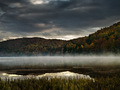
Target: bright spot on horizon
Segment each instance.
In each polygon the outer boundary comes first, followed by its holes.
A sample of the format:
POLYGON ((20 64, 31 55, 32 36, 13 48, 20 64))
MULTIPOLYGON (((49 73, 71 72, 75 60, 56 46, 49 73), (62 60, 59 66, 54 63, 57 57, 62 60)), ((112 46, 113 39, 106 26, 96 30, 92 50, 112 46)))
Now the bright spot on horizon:
POLYGON ((51 37, 39 36, 30 36, 22 37, 23 36, 16 37, 12 37, 4 38, 0 41, 6 41, 12 39, 27 38, 34 38, 35 37, 47 39, 54 39, 65 40, 69 40, 79 38, 84 36, 78 35, 68 35, 64 36, 54 37, 55 38, 51 37))
POLYGON ((46 4, 50 2, 47 0, 31 0, 31 3, 36 4, 34 5, 41 4, 46 4))
POLYGON ((55 2, 60 1, 65 2, 69 2, 71 0, 30 0, 30 2, 36 5, 39 4, 48 4, 50 2, 54 1, 55 2))
POLYGON ((84 37, 83 36, 77 35, 65 35, 67 36, 63 36, 59 38, 59 37, 55 39, 67 40, 75 39, 80 37, 84 37))

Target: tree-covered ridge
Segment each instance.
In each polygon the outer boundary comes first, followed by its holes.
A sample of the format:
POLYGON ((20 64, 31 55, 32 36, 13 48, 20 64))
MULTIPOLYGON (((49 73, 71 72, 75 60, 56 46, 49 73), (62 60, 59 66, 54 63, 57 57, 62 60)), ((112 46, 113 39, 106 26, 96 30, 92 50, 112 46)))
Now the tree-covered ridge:
POLYGON ((120 22, 117 23, 109 27, 103 28, 92 34, 91 34, 87 37, 85 37, 69 41, 69 42, 68 46, 67 44, 65 48, 67 48, 67 51, 72 52, 73 52, 75 48, 76 50, 76 52, 81 53, 90 53, 88 52, 95 53, 110 52, 119 53, 120 51, 120 22), (70 49, 73 45, 72 44, 69 48, 69 44, 71 43, 74 44, 74 45, 75 46, 73 50, 73 47, 71 51, 70 49))
POLYGON ((2 53, 6 54, 4 53, 22 54, 20 55, 25 54, 49 54, 56 53, 60 54, 62 53, 62 49, 64 49, 60 47, 64 47, 64 45, 65 41, 52 39, 51 40, 40 38, 22 38, 20 39, 11 40, 5 41, 0 43, 0 49, 1 53, 2 53))
POLYGON ((24 54, 33 55, 40 54, 44 55, 47 54, 51 55, 56 54, 62 55, 63 54, 69 54, 79 53, 77 54, 84 53, 98 53, 109 52, 120 53, 120 22, 116 23, 109 27, 103 28, 94 33, 82 38, 75 39, 67 41, 61 40, 52 39, 34 38, 24 38, 12 40, 4 41, 5 42, 0 42, 0 51, 1 55, 10 54, 16 54, 20 55, 24 54))

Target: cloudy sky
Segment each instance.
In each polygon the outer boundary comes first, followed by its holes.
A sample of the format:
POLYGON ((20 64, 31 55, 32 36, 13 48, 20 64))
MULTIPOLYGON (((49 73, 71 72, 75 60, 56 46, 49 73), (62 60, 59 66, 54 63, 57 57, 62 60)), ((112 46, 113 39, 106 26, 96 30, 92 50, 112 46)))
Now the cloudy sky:
POLYGON ((69 39, 86 36, 100 29, 100 28, 108 26, 120 20, 120 0, 0 0, 0 40, 13 39, 13 38, 30 37, 42 37, 46 38, 65 39, 69 39))

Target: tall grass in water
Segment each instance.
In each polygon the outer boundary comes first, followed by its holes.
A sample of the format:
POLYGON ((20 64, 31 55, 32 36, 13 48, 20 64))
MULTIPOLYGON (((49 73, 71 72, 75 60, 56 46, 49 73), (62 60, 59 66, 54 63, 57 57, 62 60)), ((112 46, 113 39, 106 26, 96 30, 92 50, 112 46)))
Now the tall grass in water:
POLYGON ((119 86, 120 80, 120 78, 117 76, 113 77, 109 77, 103 78, 105 77, 96 78, 94 83, 92 80, 77 79, 71 80, 73 79, 58 79, 56 78, 48 80, 49 79, 32 79, 34 78, 30 79, 20 80, 19 79, 11 81, 9 80, 4 80, 6 81, 0 80, 0 90, 120 90, 120 84, 119 86))

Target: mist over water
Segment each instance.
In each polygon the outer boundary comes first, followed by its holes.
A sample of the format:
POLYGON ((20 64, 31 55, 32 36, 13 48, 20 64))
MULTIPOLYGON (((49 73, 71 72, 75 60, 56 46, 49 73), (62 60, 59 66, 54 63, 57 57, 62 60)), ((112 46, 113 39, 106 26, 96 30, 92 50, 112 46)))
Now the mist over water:
POLYGON ((18 79, 33 78, 33 77, 37 79, 38 78, 45 78, 43 77, 52 78, 56 78, 54 77, 61 78, 66 78, 64 79, 71 78, 77 78, 90 79, 94 81, 94 78, 92 78, 88 75, 84 74, 84 73, 82 74, 78 72, 76 74, 77 68, 80 72, 80 70, 86 70, 86 72, 90 72, 85 69, 78 69, 80 65, 81 66, 88 66, 87 68, 92 72, 90 73, 95 73, 97 69, 96 70, 91 68, 92 69, 89 69, 89 65, 103 65, 101 66, 108 65, 120 65, 120 56, 118 55, 110 55, 102 56, 104 55, 99 56, 93 55, 89 56, 85 55, 82 55, 78 56, 33 56, 15 57, 0 57, 0 66, 8 67, 5 71, 1 71, 0 74, 0 78, 3 80, 7 79, 6 78, 11 80, 12 79, 18 79), (57 68, 55 67, 54 70, 50 70, 49 68, 53 66, 72 66, 74 67, 72 68, 67 69, 63 67, 64 68, 57 68), (46 69, 42 68, 36 69, 29 68, 29 66, 33 66, 48 67, 50 67, 46 69), (24 69, 17 69, 16 66, 20 67, 23 66, 23 68, 28 66, 29 69, 30 70, 24 69), (13 67, 15 69, 8 71, 9 67, 13 67), (44 72, 42 71, 45 70, 44 72), (73 71, 76 70, 75 72, 73 71))
POLYGON ((62 66, 67 65, 110 65, 115 64, 120 65, 120 56, 109 55, 107 56, 96 56, 94 55, 90 56, 84 55, 80 55, 82 56, 36 56, 30 57, 26 56, 22 57, 0 57, 0 65, 5 66, 23 66, 21 65, 25 66, 30 65, 45 66, 51 66, 64 65, 62 66))

